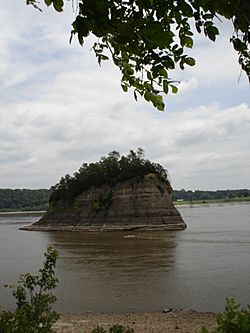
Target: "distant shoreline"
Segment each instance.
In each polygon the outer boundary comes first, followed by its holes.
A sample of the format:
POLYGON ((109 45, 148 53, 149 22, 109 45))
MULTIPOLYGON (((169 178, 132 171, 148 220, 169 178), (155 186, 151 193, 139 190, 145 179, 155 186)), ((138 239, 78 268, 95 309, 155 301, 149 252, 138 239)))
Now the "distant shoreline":
POLYGON ((174 206, 178 208, 181 207, 183 208, 188 207, 188 208, 194 206, 211 206, 215 205, 234 204, 250 204, 250 200, 249 199, 245 199, 237 200, 238 199, 223 200, 219 199, 217 200, 211 199, 213 200, 197 200, 189 201, 185 200, 181 201, 175 201, 173 202, 174 206))
POLYGON ((31 214, 31 215, 35 215, 38 214, 36 215, 44 214, 47 212, 45 211, 0 211, 0 215, 22 215, 22 214, 26 215, 31 214))

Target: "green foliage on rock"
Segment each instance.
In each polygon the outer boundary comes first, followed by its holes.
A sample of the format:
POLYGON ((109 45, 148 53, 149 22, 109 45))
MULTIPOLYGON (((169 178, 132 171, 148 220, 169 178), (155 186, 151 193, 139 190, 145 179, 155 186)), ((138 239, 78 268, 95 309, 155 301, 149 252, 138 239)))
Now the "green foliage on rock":
MULTIPOLYGON (((93 45, 93 50, 100 65, 102 61, 111 59, 121 72, 121 87, 126 93, 130 87, 134 90, 134 96, 136 100, 139 93, 145 100, 150 102, 159 110, 164 110, 164 105, 162 93, 176 93, 178 89, 176 85, 177 81, 172 78, 171 71, 178 67, 183 70, 187 66, 195 66, 195 59, 188 55, 188 49, 193 48, 194 43, 193 36, 195 30, 214 42, 219 34, 218 24, 221 18, 232 21, 233 33, 230 41, 239 56, 239 64, 250 79, 250 52, 249 48, 250 36, 250 0, 167 0, 78 0, 76 8, 77 13, 73 26, 71 38, 76 34, 79 42, 82 46, 86 38, 93 33, 97 38, 93 45)), ((59 12, 63 11, 64 0, 43 0, 47 6, 53 5, 55 10, 59 12)), ((37 0, 27 0, 27 3, 37 7, 37 0)))
POLYGON ((56 297, 50 291, 55 288, 58 282, 54 272, 57 258, 58 258, 58 252, 50 247, 49 247, 44 255, 45 259, 43 266, 39 271, 39 275, 33 275, 29 273, 20 275, 17 287, 14 287, 13 294, 16 300, 17 309, 13 312, 7 311, 0 312, 0 333, 48 333, 52 332, 52 326, 60 316, 54 311, 53 311, 51 306, 55 303, 56 297))
MULTIPOLYGON (((211 332, 214 333, 249 333, 250 331, 250 306, 249 306, 245 309, 241 309, 239 304, 237 304, 233 298, 227 298, 226 301, 226 306, 225 311, 217 316, 217 324, 216 328, 211 332)), ((208 333, 208 331, 204 326, 201 332, 202 333, 208 333)))
MULTIPOLYGON (((116 151, 109 153, 107 157, 102 157, 99 162, 88 164, 84 163, 77 172, 75 172, 73 176, 67 175, 61 178, 59 183, 52 187, 52 193, 50 199, 50 206, 55 204, 56 201, 72 202, 82 191, 86 190, 92 186, 99 187, 105 184, 113 186, 117 183, 130 179, 135 179, 139 180, 149 173, 155 174, 158 179, 168 184, 169 184, 167 172, 160 164, 154 163, 144 158, 144 151, 140 147, 135 153, 132 149, 127 156, 122 156, 116 151)), ((112 192, 108 192, 106 195, 93 202, 93 209, 97 210, 101 208, 109 207, 112 202, 112 192)))
POLYGON ((106 211, 107 211, 112 204, 113 200, 113 195, 112 191, 107 191, 109 192, 99 195, 99 197, 98 198, 93 200, 91 203, 91 207, 93 212, 98 212, 103 209, 106 211))

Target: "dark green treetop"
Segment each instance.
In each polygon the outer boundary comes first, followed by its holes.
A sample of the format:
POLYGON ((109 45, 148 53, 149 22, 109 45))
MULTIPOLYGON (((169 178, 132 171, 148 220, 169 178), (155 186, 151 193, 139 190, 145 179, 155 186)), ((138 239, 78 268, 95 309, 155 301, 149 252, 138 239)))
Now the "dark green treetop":
MULTIPOLYGON (((80 44, 83 45, 85 40, 90 34, 94 34, 98 39, 92 45, 99 64, 104 60, 112 59, 114 64, 120 69, 122 75, 121 80, 122 89, 126 92, 129 88, 133 88, 135 100, 140 94, 147 101, 151 102, 158 110, 164 110, 162 93, 177 92, 176 81, 170 76, 170 72, 178 66, 183 70, 187 66, 195 66, 195 59, 187 55, 187 49, 193 48, 193 41, 194 29, 214 42, 220 33, 216 24, 222 19, 231 20, 234 30, 230 41, 239 55, 238 62, 250 80, 250 52, 249 48, 250 36, 250 0, 244 0, 105 0, 72 0, 72 3, 76 3, 77 15, 72 25, 71 39, 76 34, 80 44)), ((53 5, 55 10, 59 12, 63 12, 64 0, 43 0, 47 6, 53 5)), ((38 8, 37 0, 26 0, 26 2, 38 8)))
POLYGON ((52 187, 52 193, 50 199, 50 203, 55 202, 59 200, 72 202, 77 195, 86 190, 92 186, 98 187, 107 184, 112 186, 119 182, 120 182, 130 179, 140 179, 144 177, 144 175, 151 173, 155 174, 158 179, 168 184, 169 182, 167 172, 161 165, 150 161, 144 157, 144 151, 139 147, 136 152, 131 149, 127 156, 121 156, 117 151, 110 152, 107 157, 102 157, 99 162, 87 164, 88 163, 83 163, 79 170, 72 176, 68 175, 68 174, 61 178, 59 183, 52 187))

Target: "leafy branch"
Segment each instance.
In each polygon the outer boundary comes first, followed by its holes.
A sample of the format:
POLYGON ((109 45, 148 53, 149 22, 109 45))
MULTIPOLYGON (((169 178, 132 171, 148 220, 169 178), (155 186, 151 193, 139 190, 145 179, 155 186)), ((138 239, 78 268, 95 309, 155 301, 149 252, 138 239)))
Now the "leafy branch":
MULTIPOLYGON (((234 31, 230 41, 239 55, 238 62, 250 80, 250 53, 249 49, 250 35, 250 0, 237 0, 233 1, 221 0, 214 1, 208 0, 172 0, 168 1, 162 0, 153 1, 137 0, 78 0, 77 5, 77 15, 75 20, 72 24, 71 39, 76 34, 80 45, 84 45, 85 40, 91 33, 99 39, 94 43, 93 50, 100 65, 102 61, 112 59, 114 64, 120 69, 122 89, 126 92, 131 87, 134 91, 134 96, 137 100, 137 94, 141 95, 145 100, 150 102, 160 111, 164 110, 163 94, 176 93, 178 90, 175 83, 179 81, 171 79, 171 73, 178 66, 182 71, 187 66, 195 66, 195 59, 187 54, 188 50, 193 48, 194 44, 193 35, 194 26, 197 32, 203 34, 213 42, 220 33, 215 24, 215 20, 219 21, 221 16, 233 23, 234 31)), ((47 6, 53 6, 56 11, 63 12, 64 0, 43 0, 47 6)), ((31 4, 37 8, 37 0, 27 0, 27 4, 31 4)))

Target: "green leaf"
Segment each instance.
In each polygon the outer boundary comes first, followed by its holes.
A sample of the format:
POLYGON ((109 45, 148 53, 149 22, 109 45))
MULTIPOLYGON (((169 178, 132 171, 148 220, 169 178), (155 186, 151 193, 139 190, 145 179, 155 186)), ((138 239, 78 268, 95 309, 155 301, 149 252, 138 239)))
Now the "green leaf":
POLYGON ((63 0, 53 0, 53 5, 56 11, 61 12, 63 11, 63 7, 64 3, 63 0))
POLYGON ((168 78, 168 74, 166 70, 162 67, 163 68, 159 68, 158 71, 158 73, 164 77, 164 78, 168 78))
MULTIPOLYGON (((74 30, 73 31, 80 34, 84 37, 87 37, 89 33, 90 28, 88 20, 78 15, 75 20, 72 24, 74 30)), ((94 48, 96 47, 94 44, 94 48)))
POLYGON ((45 4, 48 6, 50 6, 51 5, 53 0, 44 0, 45 4))
POLYGON ((194 66, 195 64, 196 63, 194 58, 190 57, 186 57, 185 59, 185 63, 190 66, 194 66))
POLYGON ((159 111, 164 111, 165 106, 164 102, 161 102, 157 104, 156 107, 159 111))
POLYGON ((167 80, 164 80, 163 83, 163 90, 165 94, 168 94, 169 88, 169 84, 167 80))
POLYGON ((150 23, 146 25, 147 26, 141 28, 140 33, 145 41, 147 43, 145 44, 151 43, 157 47, 164 48, 170 45, 173 41, 174 33, 171 31, 165 31, 162 26, 160 22, 150 22, 150 23))
POLYGON ((187 3, 183 1, 179 6, 180 11, 181 9, 182 14, 188 17, 192 17, 193 15, 193 10, 191 6, 187 3))
POLYGON ((150 100, 151 102, 152 97, 152 93, 150 91, 146 91, 144 95, 145 100, 149 102, 150 100))
POLYGON ((166 70, 166 69, 161 66, 152 66, 152 72, 153 78, 157 78, 157 77, 161 76, 165 78, 168 78, 168 74, 166 70))
POLYGON ((165 104, 164 104, 162 96, 158 95, 156 101, 157 102, 153 105, 160 111, 164 111, 165 104))
POLYGON ((183 49, 181 46, 180 48, 179 48, 174 52, 179 56, 181 56, 182 55, 184 50, 183 49))
POLYGON ((180 67, 183 71, 184 69, 184 60, 186 59, 182 58, 179 64, 180 67))
POLYGON ((214 26, 213 25, 211 22, 206 22, 205 25, 205 34, 207 34, 207 36, 208 36, 210 40, 214 41, 216 40, 216 36, 220 34, 219 33, 218 29, 214 26))
POLYGON ((152 77, 151 72, 147 71, 147 76, 148 80, 152 80, 152 77))
POLYGON ((193 39, 191 37, 187 36, 185 36, 184 41, 184 45, 189 48, 192 48, 193 46, 193 39))
POLYGON ((124 92, 127 92, 128 90, 128 86, 124 84, 121 84, 121 86, 124 92))
POLYGON ((150 91, 152 90, 152 87, 150 83, 149 82, 145 82, 144 85, 145 90, 150 91))
POLYGON ((174 85, 170 85, 172 89, 172 93, 175 94, 178 92, 178 88, 174 85))
POLYGON ((175 10, 174 15, 175 15, 175 19, 178 25, 179 24, 180 24, 182 19, 181 14, 178 10, 175 10))
POLYGON ((123 23, 119 24, 119 25, 117 30, 119 34, 123 37, 128 37, 130 38, 133 33, 133 31, 132 26, 128 23, 123 23))
POLYGON ((239 38, 235 38, 232 40, 234 48, 237 51, 245 51, 243 50, 247 49, 247 44, 243 43, 239 38))
POLYGON ((153 103, 154 107, 155 107, 160 111, 164 111, 164 106, 166 105, 164 105, 162 96, 160 95, 155 94, 151 93, 150 97, 150 101, 153 103))

